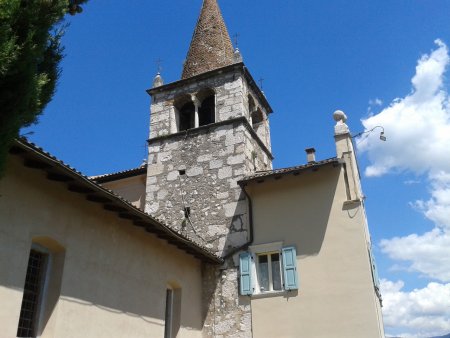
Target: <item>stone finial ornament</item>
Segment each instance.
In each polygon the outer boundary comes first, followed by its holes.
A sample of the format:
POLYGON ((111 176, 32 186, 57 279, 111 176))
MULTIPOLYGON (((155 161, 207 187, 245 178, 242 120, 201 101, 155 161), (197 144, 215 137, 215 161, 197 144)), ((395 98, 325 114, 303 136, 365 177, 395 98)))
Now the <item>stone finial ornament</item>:
POLYGON ((239 49, 237 47, 234 52, 234 62, 237 63, 243 62, 243 58, 241 53, 239 49))
POLYGON ((344 123, 346 122, 347 118, 346 114, 342 111, 341 110, 337 110, 333 113, 333 117, 336 122, 342 121, 344 123))
POLYGON ((348 127, 346 123, 345 122, 347 121, 347 117, 345 113, 344 112, 340 110, 336 110, 333 114, 333 118, 336 122, 335 128, 335 135, 338 135, 347 134, 350 132, 348 127))
POLYGON ((164 82, 163 78, 162 78, 160 73, 158 72, 153 81, 153 88, 159 87, 163 85, 164 83, 164 82))

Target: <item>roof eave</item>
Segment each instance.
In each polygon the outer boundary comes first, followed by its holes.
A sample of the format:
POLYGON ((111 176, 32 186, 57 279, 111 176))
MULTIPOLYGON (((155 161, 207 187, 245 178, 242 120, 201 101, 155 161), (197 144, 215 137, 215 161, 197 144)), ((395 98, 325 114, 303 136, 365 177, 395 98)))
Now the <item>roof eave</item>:
POLYGON ((107 210, 118 213, 118 217, 132 221, 134 225, 142 227, 147 231, 166 241, 198 259, 214 264, 219 264, 224 263, 222 259, 211 252, 195 243, 189 239, 166 226, 150 215, 137 208, 111 191, 104 188, 54 157, 24 140, 16 140, 9 153, 22 156, 25 161, 25 165, 31 168, 37 169, 41 169, 47 172, 48 179, 66 183, 69 191, 85 194, 87 200, 103 204, 104 208, 107 210))
POLYGON ((146 174, 147 170, 147 165, 145 165, 138 168, 135 168, 123 171, 113 173, 89 177, 89 179, 94 181, 97 183, 105 183, 118 180, 123 179, 129 178, 146 174))
POLYGON ((237 182, 240 186, 244 186, 250 183, 257 182, 262 182, 269 178, 276 178, 289 175, 295 175, 305 171, 310 170, 318 169, 325 166, 330 165, 336 166, 343 163, 340 159, 334 158, 329 159, 313 163, 309 163, 302 166, 298 166, 289 168, 284 168, 276 170, 271 171, 265 174, 265 173, 256 174, 247 178, 245 178, 237 182))

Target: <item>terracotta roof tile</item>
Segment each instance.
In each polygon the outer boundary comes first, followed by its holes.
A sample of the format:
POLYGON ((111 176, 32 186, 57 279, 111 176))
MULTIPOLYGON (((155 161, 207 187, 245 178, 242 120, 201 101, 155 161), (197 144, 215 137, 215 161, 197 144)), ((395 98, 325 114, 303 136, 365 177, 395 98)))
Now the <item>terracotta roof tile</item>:
POLYGON ((197 258, 215 264, 222 263, 222 259, 214 253, 209 251, 207 248, 193 239, 171 228, 158 219, 133 206, 130 202, 110 190, 106 189, 64 162, 24 138, 16 139, 10 151, 11 154, 23 157, 26 163, 33 168, 41 169, 47 171, 48 177, 68 184, 68 189, 76 192, 90 194, 88 200, 104 204, 106 210, 118 212, 118 217, 129 219, 135 224, 143 227, 148 231, 176 246, 180 249, 197 258))
POLYGON ((143 174, 145 174, 147 170, 147 164, 145 164, 139 167, 121 171, 112 173, 94 176, 91 176, 88 178, 98 183, 102 183, 116 180, 135 176, 143 174))
POLYGON ((216 0, 204 0, 199 18, 197 22, 182 73, 182 80, 202 73, 230 65, 234 63, 234 51, 230 37, 225 24, 219 7, 216 0))

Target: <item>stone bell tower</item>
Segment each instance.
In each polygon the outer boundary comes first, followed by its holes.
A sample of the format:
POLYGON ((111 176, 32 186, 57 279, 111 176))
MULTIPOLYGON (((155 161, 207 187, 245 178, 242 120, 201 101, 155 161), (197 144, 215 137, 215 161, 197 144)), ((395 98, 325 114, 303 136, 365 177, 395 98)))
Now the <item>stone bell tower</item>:
POLYGON ((226 27, 216 0, 204 0, 183 69, 181 80, 165 85, 159 72, 153 81, 153 88, 148 90, 151 97, 151 111, 148 167, 146 193, 146 211, 224 258, 225 264, 219 269, 209 266, 203 266, 203 294, 205 308, 204 335, 208 337, 251 337, 251 311, 248 299, 238 295, 238 272, 233 259, 251 240, 251 215, 250 202, 237 182, 253 172, 273 169, 268 115, 272 112, 270 105, 245 66, 238 50, 234 50, 226 27))
POLYGON ((272 159, 268 115, 272 112, 270 105, 245 66, 238 50, 234 50, 226 27, 216 0, 204 0, 184 66, 181 80, 164 85, 159 72, 154 81, 153 88, 148 90, 151 97, 151 112, 147 184, 146 191, 146 211, 157 217, 170 226, 185 233, 195 240, 223 256, 235 248, 245 244, 248 239, 249 214, 247 200, 237 182, 245 176, 257 171, 272 169, 272 159))

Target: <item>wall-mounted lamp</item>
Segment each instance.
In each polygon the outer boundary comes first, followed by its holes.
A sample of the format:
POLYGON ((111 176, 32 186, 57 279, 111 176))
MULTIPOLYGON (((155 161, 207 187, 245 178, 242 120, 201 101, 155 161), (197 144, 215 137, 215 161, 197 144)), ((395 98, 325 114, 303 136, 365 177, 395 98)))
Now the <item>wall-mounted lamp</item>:
POLYGON ((382 141, 387 141, 387 139, 385 135, 384 128, 385 127, 380 126, 376 126, 371 129, 367 131, 361 132, 352 136, 352 138, 355 138, 363 135, 372 133, 375 129, 380 128, 383 130, 380 133, 379 139, 382 141))

